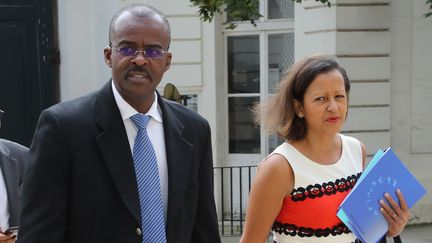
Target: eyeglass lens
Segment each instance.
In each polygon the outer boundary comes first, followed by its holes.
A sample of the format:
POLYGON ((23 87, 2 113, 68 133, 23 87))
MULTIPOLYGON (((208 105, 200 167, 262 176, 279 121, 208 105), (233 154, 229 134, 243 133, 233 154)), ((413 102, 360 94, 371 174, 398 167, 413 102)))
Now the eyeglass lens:
POLYGON ((143 50, 144 51, 139 51, 138 49, 130 47, 122 47, 117 49, 121 55, 126 56, 135 56, 140 52, 142 52, 145 57, 152 58, 159 58, 163 57, 164 52, 162 49, 153 47, 148 47, 143 50))

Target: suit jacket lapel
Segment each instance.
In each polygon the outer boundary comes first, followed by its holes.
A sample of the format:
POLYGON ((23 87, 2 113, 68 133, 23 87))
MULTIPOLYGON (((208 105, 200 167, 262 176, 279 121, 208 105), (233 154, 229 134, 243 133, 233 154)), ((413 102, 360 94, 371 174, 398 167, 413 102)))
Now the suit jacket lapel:
POLYGON ((18 173, 17 162, 15 158, 10 158, 8 153, 6 154, 0 151, 0 166, 2 170, 3 175, 6 187, 8 199, 8 203, 10 208, 10 225, 14 227, 17 223, 18 217, 17 213, 18 211, 17 207, 18 201, 18 186, 19 188, 18 179, 18 173))
POLYGON ((96 138, 101 152, 104 158, 117 190, 129 210, 138 223, 141 224, 140 208, 139 203, 139 197, 137 191, 137 185, 136 183, 132 156, 123 121, 112 92, 111 81, 109 81, 99 92, 96 103, 96 123, 101 128, 101 132, 96 138))
MULTIPOLYGON (((167 226, 167 229, 172 228, 179 227, 176 223, 176 218, 184 200, 185 193, 187 189, 187 183, 190 171, 190 168, 192 159, 193 145, 184 138, 183 133, 184 125, 177 119, 176 112, 172 109, 170 104, 165 101, 158 95, 159 99, 158 101, 163 114, 163 122, 166 148, 168 171, 169 178, 168 181, 169 186, 167 226)), ((167 239, 172 239, 172 236, 167 235, 167 239)))
MULTIPOLYGON (((97 96, 96 107, 96 122, 102 131, 97 137, 98 144, 118 192, 126 205, 139 224, 141 224, 140 208, 134 171, 133 160, 123 122, 118 108, 111 90, 111 80, 100 90, 97 96)), ((168 182, 168 209, 167 228, 173 227, 177 227, 175 218, 182 206, 181 203, 184 199, 191 164, 192 157, 193 145, 185 139, 182 133, 184 126, 176 117, 176 112, 171 108, 169 104, 158 95, 158 101, 162 111, 165 139, 167 159, 168 173, 169 177, 168 182)))

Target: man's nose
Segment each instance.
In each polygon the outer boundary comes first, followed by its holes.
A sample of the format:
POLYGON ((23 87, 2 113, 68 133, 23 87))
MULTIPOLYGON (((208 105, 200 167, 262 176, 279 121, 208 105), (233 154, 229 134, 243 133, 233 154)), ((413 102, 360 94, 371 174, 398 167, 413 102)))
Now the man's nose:
POLYGON ((138 53, 133 57, 132 62, 137 65, 143 65, 148 64, 149 61, 147 57, 144 56, 144 52, 142 51, 138 51, 140 52, 136 52, 138 53))

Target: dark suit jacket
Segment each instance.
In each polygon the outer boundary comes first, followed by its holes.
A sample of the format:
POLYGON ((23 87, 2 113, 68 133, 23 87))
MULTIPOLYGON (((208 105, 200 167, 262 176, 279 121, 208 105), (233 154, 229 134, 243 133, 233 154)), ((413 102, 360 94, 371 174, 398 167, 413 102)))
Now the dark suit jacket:
POLYGON ((15 226, 19 224, 19 214, 21 207, 21 184, 22 184, 25 167, 25 156, 28 149, 24 146, 4 139, 0 139, 0 167, 3 174, 7 192, 7 196, 9 208, 10 217, 9 224, 11 226, 15 226))
MULTIPOLYGON (((124 125, 113 95, 110 81, 101 90, 71 101, 60 103, 42 112, 38 124, 30 150, 29 165, 26 175, 23 190, 23 209, 18 243, 60 243, 64 242, 83 243, 112 242, 141 243, 140 228, 140 208, 132 156, 124 125)), ((158 98, 158 102, 162 110, 166 147, 169 179, 168 210, 166 230, 168 242, 220 242, 217 225, 217 220, 213 192, 213 176, 210 131, 207 121, 181 105, 158 98)))

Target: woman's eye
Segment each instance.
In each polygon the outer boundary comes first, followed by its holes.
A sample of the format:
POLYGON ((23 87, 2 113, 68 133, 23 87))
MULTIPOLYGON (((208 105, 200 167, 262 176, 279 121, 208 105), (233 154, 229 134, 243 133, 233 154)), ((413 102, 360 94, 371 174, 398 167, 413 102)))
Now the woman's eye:
POLYGON ((337 95, 336 98, 340 99, 345 98, 345 95, 337 95))
POLYGON ((325 97, 318 97, 314 100, 319 101, 325 101, 325 97))

